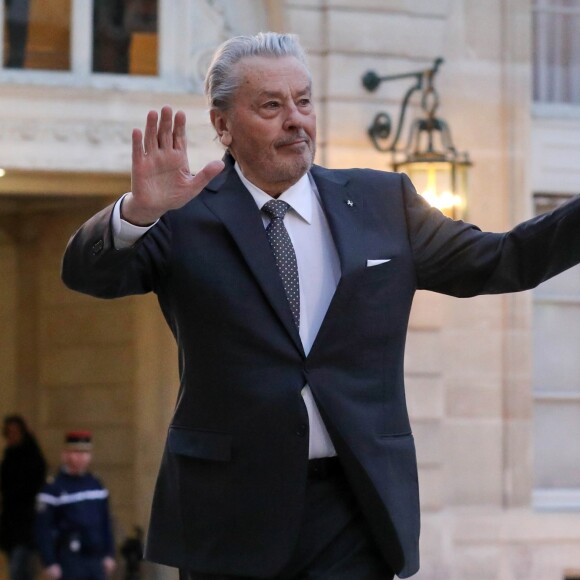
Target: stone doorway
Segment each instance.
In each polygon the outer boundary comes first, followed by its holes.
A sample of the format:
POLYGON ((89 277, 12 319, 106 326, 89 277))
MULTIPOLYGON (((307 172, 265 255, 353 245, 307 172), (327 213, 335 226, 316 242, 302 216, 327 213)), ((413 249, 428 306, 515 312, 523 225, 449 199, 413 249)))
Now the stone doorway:
POLYGON ((133 532, 133 526, 146 526, 150 501, 165 431, 171 412, 177 385, 175 347, 158 310, 154 297, 125 298, 111 301, 92 298, 68 290, 60 281, 60 262, 68 239, 87 218, 114 200, 130 186, 127 176, 111 176, 23 173, 12 178, 12 182, 0 180, 0 374, 0 397, 3 414, 16 412, 24 415, 38 438, 52 470, 58 467, 63 434, 68 429, 88 429, 94 432, 95 448, 93 468, 109 487, 118 545, 133 532))

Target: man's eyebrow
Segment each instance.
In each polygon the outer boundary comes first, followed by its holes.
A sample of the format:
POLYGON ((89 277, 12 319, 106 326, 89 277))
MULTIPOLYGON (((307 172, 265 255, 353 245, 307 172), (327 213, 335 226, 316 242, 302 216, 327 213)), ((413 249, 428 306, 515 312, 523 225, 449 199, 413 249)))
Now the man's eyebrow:
MULTIPOLYGON (((258 95, 261 97, 271 98, 275 98, 279 97, 284 94, 282 91, 270 90, 265 90, 258 91, 258 95)), ((312 89, 311 85, 309 84, 297 92, 298 95, 310 94, 312 89)))
POLYGON ((258 92, 258 96, 263 97, 270 98, 279 97, 282 93, 279 91, 274 91, 262 90, 258 92))
POLYGON ((311 94, 312 90, 312 88, 311 84, 306 85, 302 90, 298 91, 298 94, 301 95, 307 94, 311 94))

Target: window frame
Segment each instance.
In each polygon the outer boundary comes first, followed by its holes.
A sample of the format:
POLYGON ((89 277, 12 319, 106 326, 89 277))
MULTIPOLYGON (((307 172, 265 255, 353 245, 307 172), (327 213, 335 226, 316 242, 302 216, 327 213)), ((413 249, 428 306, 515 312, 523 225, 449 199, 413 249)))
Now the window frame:
MULTIPOLYGON (((93 0, 71 0, 71 14, 70 71, 60 71, 0 68, 0 83, 76 87, 85 87, 104 90, 113 89, 126 91, 175 92, 180 93, 184 92, 199 91, 198 83, 179 63, 183 60, 177 56, 189 53, 185 43, 188 36, 186 27, 191 15, 191 3, 187 0, 158 0, 158 75, 154 76, 96 73, 92 71, 93 16, 93 0)), ((0 62, 4 62, 4 27, 0 25, 0 62)), ((0 1, 0 22, 4 23, 4 3, 0 1)))
MULTIPOLYGON (((537 101, 535 99, 535 80, 534 78, 532 89, 532 116, 538 118, 580 118, 580 103, 537 101)), ((531 9, 534 22, 536 14, 552 14, 580 16, 580 5, 576 7, 553 6, 548 4, 551 0, 533 0, 531 9)), ((550 37, 546 38, 536 38, 536 28, 534 25, 532 33, 533 43, 537 44, 544 41, 544 45, 549 45, 550 37)), ((531 65, 532 65, 533 77, 541 72, 534 52, 531 65)))
MULTIPOLYGON (((533 508, 538 511, 546 511, 575 512, 580 511, 580 487, 536 487, 537 468, 534 467, 533 474, 532 495, 531 499, 533 508)), ((580 401, 580 391, 544 388, 536 385, 536 378, 534 375, 531 387, 532 394, 533 416, 535 417, 538 405, 554 403, 577 405, 580 401)), ((532 293, 532 306, 535 315, 536 305, 548 304, 555 305, 572 305, 580 307, 580 294, 574 293, 543 294, 540 289, 534 289, 532 293)), ((533 197, 534 213, 539 215, 553 209, 574 196, 569 193, 545 193, 536 192, 533 197)), ((538 450, 535 445, 535 434, 533 452, 534 464, 542 459, 538 454, 538 450)), ((535 340, 536 328, 532 325, 533 340, 535 340)))

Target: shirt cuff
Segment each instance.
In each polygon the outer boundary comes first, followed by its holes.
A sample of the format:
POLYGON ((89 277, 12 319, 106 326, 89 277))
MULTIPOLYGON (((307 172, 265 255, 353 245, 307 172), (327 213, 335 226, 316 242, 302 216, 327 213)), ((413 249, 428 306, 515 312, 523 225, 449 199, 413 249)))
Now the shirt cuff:
POLYGON ((119 250, 129 248, 132 246, 156 224, 158 220, 149 226, 138 226, 126 221, 121 218, 121 206, 123 200, 128 193, 125 193, 116 203, 113 209, 112 221, 113 241, 115 249, 119 250))

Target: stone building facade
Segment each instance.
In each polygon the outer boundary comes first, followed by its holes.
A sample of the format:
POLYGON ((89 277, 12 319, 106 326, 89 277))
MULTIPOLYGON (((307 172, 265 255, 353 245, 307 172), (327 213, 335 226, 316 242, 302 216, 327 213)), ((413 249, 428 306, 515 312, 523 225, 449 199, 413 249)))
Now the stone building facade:
MULTIPOLYGON (((473 157, 467 218, 486 230, 501 231, 534 214, 534 193, 566 195, 580 190, 580 179, 572 153, 580 148, 580 119, 573 111, 563 116, 543 112, 532 102, 532 1, 520 0, 158 0, 158 75, 97 75, 90 72, 90 47, 83 35, 92 16, 90 0, 42 0, 69 10, 71 17, 70 71, 0 70, 0 164, 7 174, 0 179, 0 399, 3 412, 22 412, 32 424, 52 465, 56 466, 64 430, 85 427, 95 432, 95 468, 111 489, 119 543, 136 525, 146 527, 152 489, 177 388, 175 346, 151 296, 103 302, 70 292, 59 281, 59 264, 67 239, 84 219, 129 189, 131 128, 142 127, 147 111, 168 104, 187 112, 191 169, 222 155, 213 138, 200 85, 211 50, 231 35, 269 29, 298 33, 310 56, 319 124, 318 163, 332 167, 389 168, 387 157, 374 150, 365 131, 377 111, 386 109, 396 116, 406 85, 395 82, 370 95, 360 83, 365 70, 392 75, 427 66, 439 55, 445 59, 437 80, 442 102, 440 112, 453 128, 454 141, 473 157)), ((535 293, 459 300, 424 292, 417 295, 410 328, 406 364, 409 406, 418 449, 423 520, 421 580, 562 580, 580 566, 580 502, 571 501, 557 509, 539 509, 535 497, 538 457, 535 440, 534 356, 542 357, 542 338, 534 334, 535 293)), ((148 576, 174 578, 173 571, 147 566, 148 576)), ((580 336, 579 324, 569 331, 571 338, 580 336)), ((578 438, 560 443, 575 446, 578 438)), ((580 473, 579 461, 569 468, 580 473)))

